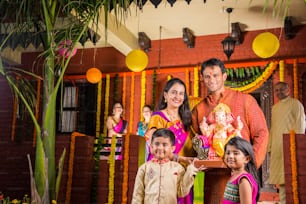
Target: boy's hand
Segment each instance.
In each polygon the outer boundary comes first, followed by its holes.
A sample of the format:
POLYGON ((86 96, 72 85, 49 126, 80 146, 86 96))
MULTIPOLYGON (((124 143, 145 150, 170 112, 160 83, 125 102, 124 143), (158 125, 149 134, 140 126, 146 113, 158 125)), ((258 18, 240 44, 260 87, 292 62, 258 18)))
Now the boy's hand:
MULTIPOLYGON (((198 169, 198 171, 204 171, 208 169, 208 168, 203 165, 202 165, 196 169, 198 169)), ((194 162, 200 160, 198 158, 194 158, 192 163, 194 166, 194 162)))

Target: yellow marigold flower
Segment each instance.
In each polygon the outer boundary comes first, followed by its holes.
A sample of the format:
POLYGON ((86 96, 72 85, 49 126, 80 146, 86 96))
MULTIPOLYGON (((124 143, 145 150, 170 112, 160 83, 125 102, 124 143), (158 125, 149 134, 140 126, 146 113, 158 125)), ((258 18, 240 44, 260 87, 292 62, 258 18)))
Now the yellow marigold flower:
POLYGON ((52 204, 57 204, 57 201, 56 200, 52 200, 52 204))

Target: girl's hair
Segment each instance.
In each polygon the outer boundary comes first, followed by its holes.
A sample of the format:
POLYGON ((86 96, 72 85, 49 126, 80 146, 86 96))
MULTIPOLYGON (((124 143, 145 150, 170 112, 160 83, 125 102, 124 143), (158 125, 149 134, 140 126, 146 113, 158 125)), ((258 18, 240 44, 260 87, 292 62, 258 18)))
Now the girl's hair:
POLYGON ((167 102, 165 102, 164 93, 165 92, 167 93, 171 88, 174 84, 178 84, 183 85, 185 90, 184 95, 184 99, 183 103, 179 108, 179 114, 183 122, 185 131, 189 130, 189 128, 191 124, 191 114, 188 97, 186 91, 186 86, 184 82, 181 79, 177 78, 171 78, 167 83, 162 93, 162 96, 158 106, 159 111, 160 110, 165 109, 167 106, 167 102))
POLYGON ((203 73, 206 67, 217 66, 219 66, 221 70, 222 73, 225 73, 226 71, 226 69, 223 62, 220 60, 216 58, 212 58, 208 60, 203 62, 201 66, 201 73, 203 76, 203 73))
POLYGON ((145 108, 147 108, 151 110, 152 112, 152 109, 150 105, 147 104, 143 106, 142 110, 145 108))
POLYGON ((170 130, 166 128, 159 128, 161 129, 157 129, 156 132, 155 130, 152 136, 151 142, 153 143, 154 139, 160 137, 169 138, 172 146, 174 146, 175 142, 175 137, 174 133, 170 130))
POLYGON ((224 151, 225 153, 228 145, 236 147, 239 150, 246 156, 248 156, 250 157, 250 161, 245 165, 245 170, 251 174, 254 178, 256 181, 258 185, 258 191, 256 198, 258 201, 260 192, 259 191, 260 190, 259 187, 260 182, 259 180, 258 171, 256 167, 255 161, 255 157, 252 145, 246 140, 238 136, 234 136, 236 137, 231 138, 225 146, 224 149, 224 151))

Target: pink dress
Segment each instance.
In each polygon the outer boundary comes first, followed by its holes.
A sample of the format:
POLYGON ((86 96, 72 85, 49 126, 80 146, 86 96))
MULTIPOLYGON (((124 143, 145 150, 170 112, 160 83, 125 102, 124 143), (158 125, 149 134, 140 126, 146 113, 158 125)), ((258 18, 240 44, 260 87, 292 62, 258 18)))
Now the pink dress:
POLYGON ((224 193, 222 204, 240 204, 239 185, 241 178, 247 178, 250 183, 252 187, 252 204, 256 204, 256 198, 258 191, 258 185, 256 181, 253 176, 249 173, 243 173, 239 175, 235 180, 227 182, 224 193))

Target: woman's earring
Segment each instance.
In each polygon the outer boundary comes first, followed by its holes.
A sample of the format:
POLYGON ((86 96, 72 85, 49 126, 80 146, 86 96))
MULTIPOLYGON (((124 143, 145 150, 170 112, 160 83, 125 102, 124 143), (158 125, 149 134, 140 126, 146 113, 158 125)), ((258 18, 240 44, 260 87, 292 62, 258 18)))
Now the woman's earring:
POLYGON ((164 102, 167 103, 167 100, 165 98, 164 102))

